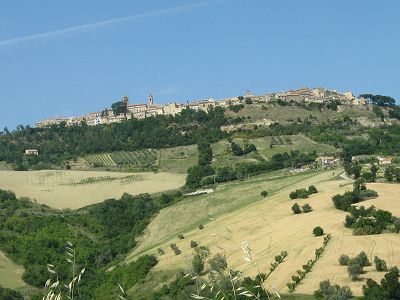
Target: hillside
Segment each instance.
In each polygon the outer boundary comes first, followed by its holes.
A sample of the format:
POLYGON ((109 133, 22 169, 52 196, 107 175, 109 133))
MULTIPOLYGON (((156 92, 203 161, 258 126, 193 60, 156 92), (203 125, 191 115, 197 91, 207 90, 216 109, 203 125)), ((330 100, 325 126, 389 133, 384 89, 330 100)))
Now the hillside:
MULTIPOLYGON (((281 182, 280 177, 276 180, 263 177, 239 183, 222 185, 212 194, 196 197, 173 206, 161 212, 150 224, 145 235, 140 241, 140 245, 127 259, 135 259, 139 254, 150 253, 157 253, 157 248, 162 248, 167 252, 159 257, 159 263, 152 272, 157 276, 157 272, 174 272, 178 269, 188 270, 193 253, 189 243, 192 239, 201 245, 209 247, 212 255, 219 253, 225 254, 230 267, 253 276, 257 275, 257 268, 244 260, 241 245, 243 241, 248 241, 252 250, 252 256, 264 272, 277 253, 286 250, 289 254, 283 265, 273 274, 269 281, 280 293, 288 293, 286 285, 294 273, 313 256, 314 250, 322 244, 322 237, 314 237, 311 232, 315 226, 322 226, 325 232, 332 235, 332 239, 323 255, 295 292, 311 294, 317 289, 320 281, 327 279, 341 285, 348 285, 356 295, 361 295, 361 288, 367 277, 379 281, 384 275, 370 267, 360 281, 350 281, 346 268, 339 265, 338 259, 341 254, 356 255, 361 251, 365 251, 371 261, 375 255, 384 258, 391 267, 400 264, 400 245, 397 234, 391 233, 368 236, 354 236, 343 224, 346 213, 337 210, 332 206, 331 195, 351 189, 351 182, 337 177, 341 171, 337 170, 285 179, 285 183, 281 182), (295 201, 288 199, 290 191, 313 184, 320 192, 298 203, 309 203, 314 210, 308 214, 293 215, 290 208, 295 201), (175 243, 183 252, 177 256, 169 248, 170 243, 175 243), (262 190, 268 190, 269 194, 265 199, 259 195, 262 190), (178 234, 183 234, 184 240, 177 239, 178 234), (203 231, 197 228, 200 223, 204 225, 203 231), (224 210, 218 210, 218 205, 224 206, 224 210), (183 216, 178 219, 171 217, 175 215, 183 216)), ((372 184, 379 192, 379 198, 369 201, 379 208, 386 208, 398 215, 396 196, 400 193, 400 185, 372 184)))
MULTIPOLYGON (((371 262, 376 254, 391 267, 400 263, 400 254, 396 230, 400 209, 396 201, 400 183, 399 160, 400 126, 387 117, 387 111, 382 107, 383 118, 376 113, 376 109, 349 107, 342 111, 323 105, 275 102, 267 104, 254 103, 241 106, 237 109, 211 109, 208 113, 188 109, 175 116, 159 116, 107 125, 66 127, 62 125, 36 129, 26 128, 0 136, 0 248, 2 252, 0 267, 13 276, 0 277, 0 284, 7 288, 16 288, 28 297, 43 292, 42 287, 49 275, 46 266, 49 262, 55 266, 63 282, 68 279, 65 246, 70 240, 75 245, 77 253, 75 267, 89 270, 82 283, 82 299, 107 299, 118 296, 122 283, 125 299, 186 299, 200 285, 221 284, 233 274, 241 274, 239 282, 253 288, 263 282, 257 271, 266 272, 278 253, 289 253, 264 283, 289 299, 288 284, 299 269, 315 257, 315 249, 325 245, 323 251, 292 295, 301 294, 300 299, 308 299, 323 279, 330 279, 332 283, 349 286, 355 295, 362 295, 362 287, 368 277, 378 281, 386 274, 375 270, 373 266, 366 266, 358 281, 351 281, 345 267, 338 264, 340 254, 353 256, 364 250, 371 262), (345 215, 359 213, 346 206, 347 212, 336 209, 331 199, 333 195, 354 190, 352 176, 364 180, 359 186, 367 184, 370 198, 358 205, 371 205, 389 212, 379 212, 386 220, 376 228, 368 224, 362 229, 373 235, 354 235, 355 227, 344 227, 345 215), (227 267, 214 279, 209 260, 219 253, 226 256, 227 267), (289 195, 293 190, 314 186, 319 191, 305 199, 290 200, 289 195), (202 251, 203 271, 193 280, 184 275, 193 272, 192 261, 199 253, 193 251, 202 251), (312 206, 310 213, 293 214, 292 205, 296 202, 312 206), (248 242, 253 264, 244 261, 242 248, 248 242), (312 230, 321 225, 325 236, 314 237, 312 230), (23 154, 27 147, 38 150, 37 154, 23 154), (317 156, 327 156, 332 163, 319 161, 317 156), (380 166, 380 158, 389 164, 380 166), (349 174, 340 176, 344 169, 349 174), (373 199, 374 191, 380 195, 373 199)), ((377 212, 366 216, 364 222, 374 222, 377 212)))

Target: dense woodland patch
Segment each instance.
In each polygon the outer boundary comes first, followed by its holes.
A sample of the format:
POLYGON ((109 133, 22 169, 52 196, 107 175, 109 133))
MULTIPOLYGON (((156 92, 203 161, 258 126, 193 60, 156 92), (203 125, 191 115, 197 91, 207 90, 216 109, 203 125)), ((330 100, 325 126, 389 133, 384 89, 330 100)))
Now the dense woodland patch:
POLYGON ((66 248, 68 241, 75 245, 77 269, 87 268, 80 288, 81 294, 80 299, 107 299, 118 294, 118 283, 127 287, 131 286, 137 281, 144 278, 151 267, 157 263, 156 257, 148 256, 141 257, 138 261, 126 265, 120 263, 125 256, 136 244, 135 237, 143 231, 150 219, 158 210, 179 200, 180 194, 164 195, 158 198, 153 198, 146 194, 135 196, 125 194, 119 199, 110 199, 99 204, 93 205, 77 211, 60 211, 52 209, 44 205, 38 205, 24 198, 18 199, 13 192, 0 190, 0 249, 16 262, 24 266, 23 280, 33 286, 43 288, 50 275, 46 264, 52 264, 61 281, 65 282, 70 276, 70 265, 66 259, 66 248), (106 271, 109 267, 117 265, 111 273, 106 271))

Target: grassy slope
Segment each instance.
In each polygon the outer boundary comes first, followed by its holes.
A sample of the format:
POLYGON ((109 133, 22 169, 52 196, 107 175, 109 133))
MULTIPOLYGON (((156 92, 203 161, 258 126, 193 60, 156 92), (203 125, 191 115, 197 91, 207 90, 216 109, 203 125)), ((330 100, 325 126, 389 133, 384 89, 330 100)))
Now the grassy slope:
POLYGON ((7 288, 12 288, 14 289, 19 288, 26 287, 27 285, 21 278, 23 271, 24 271, 22 267, 16 264, 8 258, 6 257, 4 253, 0 251, 0 285, 7 288))
MULTIPOLYGON (((239 157, 233 155, 230 149, 230 146, 227 140, 223 140, 213 144, 212 145, 214 159, 212 165, 217 168, 223 166, 227 166, 244 161, 256 161, 260 158, 268 159, 273 155, 279 153, 288 152, 292 150, 298 150, 304 152, 316 151, 320 154, 338 152, 333 146, 317 143, 302 135, 295 135, 293 136, 282 136, 280 137, 283 143, 278 145, 274 145, 273 148, 269 148, 273 137, 265 137, 247 140, 249 143, 253 143, 257 148, 257 153, 252 153, 239 157), (284 142, 286 138, 290 138, 291 143, 284 142)), ((235 142, 243 146, 244 140, 236 137, 235 142)))
MULTIPOLYGON (((345 253, 351 256, 358 254, 362 250, 366 252, 371 260, 376 255, 385 259, 389 266, 398 265, 400 261, 400 241, 397 234, 389 233, 372 236, 353 236, 351 230, 346 229, 343 224, 346 213, 337 210, 332 206, 331 195, 353 188, 350 182, 340 179, 332 179, 335 175, 330 171, 308 178, 304 177, 292 182, 289 187, 277 187, 278 181, 265 180, 240 182, 221 186, 215 194, 197 197, 164 210, 155 218, 148 228, 147 240, 130 256, 131 260, 142 250, 150 248, 149 252, 154 253, 159 245, 167 252, 161 258, 154 271, 184 269, 190 265, 192 251, 189 246, 191 240, 195 240, 201 244, 209 246, 212 253, 222 252, 226 254, 231 267, 242 271, 246 274, 256 275, 255 268, 243 260, 240 245, 242 241, 248 240, 253 251, 253 257, 258 263, 262 271, 266 270, 276 254, 284 250, 289 252, 287 259, 270 278, 270 282, 282 293, 287 292, 286 284, 295 271, 314 255, 314 250, 322 245, 322 237, 314 237, 311 230, 316 226, 321 225, 327 233, 331 233, 333 237, 324 254, 296 291, 301 294, 310 294, 317 289, 320 281, 327 279, 342 285, 349 285, 355 294, 359 295, 364 281, 368 276, 378 281, 384 274, 374 271, 374 267, 367 267, 362 281, 351 282, 348 277, 346 268, 339 265, 337 261, 340 254, 345 253), (308 203, 315 209, 310 214, 293 215, 290 208, 294 201, 289 199, 288 195, 293 189, 310 185, 314 183, 320 192, 305 200, 298 200, 299 204, 308 203), (201 231, 195 227, 201 220, 207 221, 206 216, 220 201, 222 205, 234 207, 234 211, 227 210, 223 213, 214 213, 215 221, 209 221, 201 231), (258 193, 264 189, 277 191, 272 195, 262 200, 258 193), (169 243, 175 243, 182 251, 181 255, 175 256, 169 247, 169 243), (176 237, 179 232, 185 235, 185 240, 180 240, 176 237), (241 205, 233 206, 238 199, 242 200, 241 205)), ((374 204, 379 207, 380 202, 389 207, 396 202, 396 197, 400 192, 400 185, 374 184, 373 188, 381 192, 374 204)))
POLYGON ((277 122, 283 124, 288 122, 297 120, 298 117, 303 120, 311 115, 319 122, 325 122, 339 118, 347 115, 354 118, 359 117, 376 118, 373 112, 363 110, 355 108, 339 113, 330 110, 326 110, 322 112, 316 109, 310 110, 294 105, 286 106, 280 106, 277 104, 256 104, 250 106, 246 105, 245 108, 237 113, 227 110, 226 115, 230 117, 251 117, 246 121, 252 122, 265 119, 277 122))
POLYGON ((251 178, 245 181, 237 181, 219 185, 214 193, 210 194, 191 197, 177 204, 162 210, 150 224, 144 237, 141 242, 139 247, 135 249, 128 259, 132 259, 139 254, 150 249, 154 248, 163 242, 175 239, 179 233, 194 229, 200 224, 214 223, 209 220, 221 217, 221 215, 243 209, 256 202, 263 200, 259 193, 265 189, 271 195, 278 192, 280 189, 285 188, 307 178, 314 176, 314 173, 303 174, 295 176, 287 176, 287 172, 282 178, 282 171, 277 171, 272 173, 251 178), (179 216, 178 218, 173 216, 179 216))

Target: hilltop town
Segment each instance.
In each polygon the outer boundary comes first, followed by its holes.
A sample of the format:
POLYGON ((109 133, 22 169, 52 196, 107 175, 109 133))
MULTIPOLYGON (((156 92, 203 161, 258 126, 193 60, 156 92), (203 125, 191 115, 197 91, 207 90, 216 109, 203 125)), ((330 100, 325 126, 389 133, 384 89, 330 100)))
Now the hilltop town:
POLYGON ((218 106, 223 108, 242 104, 263 103, 267 103, 275 101, 314 103, 324 104, 331 103, 336 103, 338 111, 342 111, 349 107, 355 106, 362 107, 366 107, 368 102, 365 98, 354 96, 352 92, 347 92, 341 93, 334 90, 330 90, 323 88, 318 88, 310 89, 304 86, 304 88, 276 93, 268 93, 264 95, 253 95, 250 91, 246 91, 243 96, 233 97, 216 100, 212 98, 201 100, 189 101, 185 104, 175 102, 162 105, 154 103, 154 98, 150 93, 147 103, 137 104, 130 104, 127 96, 123 96, 120 101, 126 108, 125 113, 115 113, 113 109, 109 108, 100 111, 88 113, 83 116, 48 118, 35 124, 37 128, 47 127, 52 125, 64 123, 68 126, 73 126, 78 125, 84 122, 89 126, 104 124, 119 123, 131 119, 141 119, 153 116, 162 115, 175 115, 187 108, 197 111, 201 110, 207 112, 208 108, 213 108, 218 106))

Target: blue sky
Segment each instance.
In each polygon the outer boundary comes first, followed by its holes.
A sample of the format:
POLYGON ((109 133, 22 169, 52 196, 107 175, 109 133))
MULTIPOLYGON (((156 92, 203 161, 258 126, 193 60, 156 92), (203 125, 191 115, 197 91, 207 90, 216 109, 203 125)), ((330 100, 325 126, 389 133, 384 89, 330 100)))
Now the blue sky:
POLYGON ((247 88, 257 94, 295 88, 321 86, 342 91, 350 90, 357 94, 367 92, 388 95, 400 99, 399 71, 400 67, 400 22, 398 16, 400 0, 375 1, 369 0, 221 0, 211 1, 189 0, 120 1, 90 0, 48 0, 34 1, 2 0, 0 6, 0 127, 14 128, 18 124, 31 124, 46 117, 78 115, 107 108, 126 92, 132 104, 144 102, 150 91, 158 103, 192 100, 210 97, 218 98, 242 95, 247 88))

